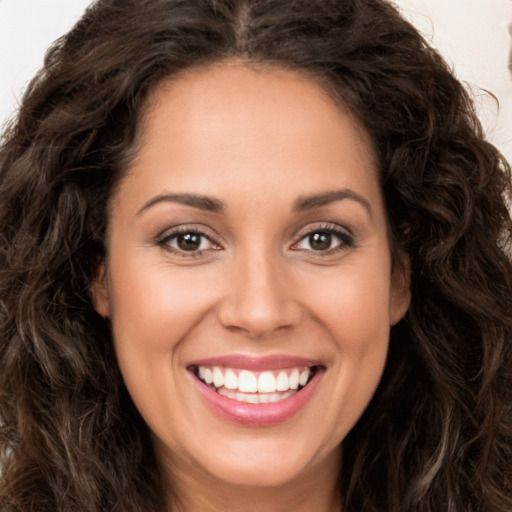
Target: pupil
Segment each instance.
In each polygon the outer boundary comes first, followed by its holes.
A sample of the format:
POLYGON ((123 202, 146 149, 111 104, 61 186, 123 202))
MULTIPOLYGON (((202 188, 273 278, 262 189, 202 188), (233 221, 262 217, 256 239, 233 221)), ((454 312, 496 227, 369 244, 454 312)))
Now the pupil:
POLYGON ((332 237, 330 233, 324 232, 318 232, 310 235, 309 239, 310 245, 313 250, 319 250, 317 251, 329 249, 331 247, 332 237))
POLYGON ((193 233, 188 233, 177 236, 177 244, 179 248, 185 251, 190 251, 197 250, 200 245, 200 235, 193 233))

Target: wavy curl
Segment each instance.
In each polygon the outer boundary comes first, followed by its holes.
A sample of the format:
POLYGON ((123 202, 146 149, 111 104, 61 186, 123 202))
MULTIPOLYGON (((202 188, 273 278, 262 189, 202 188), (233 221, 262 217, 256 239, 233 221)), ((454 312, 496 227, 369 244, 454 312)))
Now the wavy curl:
POLYGON ((510 512, 512 508, 512 266, 510 256, 512 224, 506 203, 510 198, 510 183, 496 149, 485 140, 470 99, 441 58, 388 2, 378 0, 100 0, 91 6, 71 32, 56 42, 46 55, 45 65, 28 88, 15 121, 10 126, 0 151, 0 456, 0 509, 6 512, 164 510, 160 479, 146 426, 130 400, 117 367, 109 327, 93 310, 88 287, 105 252, 106 203, 137 147, 136 127, 147 95, 161 79, 187 69, 233 58, 269 63, 309 74, 338 96, 359 116, 377 147, 381 180, 395 249, 408 252, 412 265, 412 303, 405 319, 392 329, 389 356, 383 379, 365 414, 343 442, 344 466, 339 482, 347 512, 510 512))

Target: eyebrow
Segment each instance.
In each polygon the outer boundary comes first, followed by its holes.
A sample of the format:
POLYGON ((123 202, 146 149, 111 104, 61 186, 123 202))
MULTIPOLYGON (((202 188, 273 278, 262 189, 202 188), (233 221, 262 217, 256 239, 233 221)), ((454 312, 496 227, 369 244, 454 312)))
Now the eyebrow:
POLYGON ((138 210, 136 215, 139 216, 147 210, 157 204, 164 202, 172 202, 181 204, 207 211, 218 213, 224 212, 224 206, 222 202, 217 199, 203 195, 189 194, 175 194, 167 193, 165 194, 161 194, 154 197, 148 201, 138 210))
MULTIPOLYGON (((184 193, 180 194, 165 193, 157 195, 148 201, 137 211, 136 215, 139 216, 147 210, 157 204, 164 202, 173 202, 216 213, 221 213, 225 211, 224 205, 220 200, 208 196, 184 193)), ((338 190, 330 191, 299 197, 295 202, 293 208, 293 212, 300 212, 324 206, 334 202, 347 199, 355 201, 361 204, 367 211, 372 218, 373 212, 370 204, 364 197, 349 189, 338 190)))
POLYGON ((328 191, 301 197, 296 200, 294 204, 293 211, 300 212, 324 206, 337 201, 346 199, 358 202, 360 204, 366 209, 371 218, 373 215, 373 211, 369 202, 363 197, 352 190, 348 189, 339 189, 341 190, 328 191))

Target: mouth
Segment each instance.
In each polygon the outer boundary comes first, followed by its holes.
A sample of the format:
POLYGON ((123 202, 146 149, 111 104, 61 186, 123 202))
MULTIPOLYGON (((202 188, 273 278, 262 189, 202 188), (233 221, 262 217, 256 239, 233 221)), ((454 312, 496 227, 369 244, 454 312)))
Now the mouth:
POLYGON ((272 425, 283 422, 295 415, 309 402, 319 381, 325 370, 323 366, 303 359, 289 358, 244 359, 235 357, 230 358, 207 360, 192 364, 187 368, 192 376, 198 390, 212 410, 223 418, 235 423, 254 426, 272 425))
POLYGON ((259 404, 279 402, 295 394, 301 390, 308 384, 319 369, 319 366, 303 366, 272 370, 258 371, 252 371, 247 369, 231 368, 216 366, 197 365, 190 368, 195 377, 215 392, 232 400, 244 403, 259 404))

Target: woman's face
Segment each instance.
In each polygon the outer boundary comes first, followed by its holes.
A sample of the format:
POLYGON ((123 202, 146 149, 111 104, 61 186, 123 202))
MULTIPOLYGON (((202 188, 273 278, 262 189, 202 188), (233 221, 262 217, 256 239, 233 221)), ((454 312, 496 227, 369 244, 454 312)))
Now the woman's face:
POLYGON ((158 458, 171 473, 176 468, 193 480, 273 487, 338 472, 340 461, 339 445, 364 411, 381 377, 386 358, 390 326, 402 317, 409 304, 408 280, 400 273, 393 276, 385 214, 372 147, 362 127, 348 110, 338 105, 313 81, 291 71, 227 64, 194 71, 160 85, 151 97, 141 130, 137 157, 111 200, 107 258, 92 289, 98 311, 110 317, 119 365, 131 397, 151 431, 158 458))

